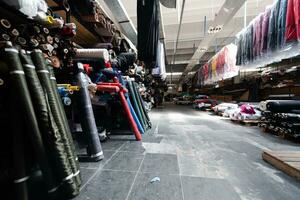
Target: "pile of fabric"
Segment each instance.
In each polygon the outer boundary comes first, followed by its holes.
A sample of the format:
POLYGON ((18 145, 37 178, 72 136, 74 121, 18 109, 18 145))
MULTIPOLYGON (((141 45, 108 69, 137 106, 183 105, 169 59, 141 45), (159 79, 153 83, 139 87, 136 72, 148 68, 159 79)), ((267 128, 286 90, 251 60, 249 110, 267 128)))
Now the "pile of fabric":
POLYGON ((238 108, 238 104, 232 103, 222 103, 220 104, 219 104, 212 108, 215 113, 219 115, 222 115, 229 110, 237 109, 238 108))
POLYGON ((232 111, 231 112, 229 115, 230 119, 234 121, 240 121, 244 122, 246 121, 248 122, 260 120, 261 116, 261 112, 258 108, 253 105, 247 104, 242 104, 240 107, 232 111))
POLYGON ((263 111, 262 118, 260 125, 261 127, 265 128, 265 130, 269 131, 277 135, 287 135, 293 138, 299 139, 300 137, 300 110, 299 112, 300 105, 300 101, 298 100, 270 100, 262 102, 261 101, 260 107, 263 111))

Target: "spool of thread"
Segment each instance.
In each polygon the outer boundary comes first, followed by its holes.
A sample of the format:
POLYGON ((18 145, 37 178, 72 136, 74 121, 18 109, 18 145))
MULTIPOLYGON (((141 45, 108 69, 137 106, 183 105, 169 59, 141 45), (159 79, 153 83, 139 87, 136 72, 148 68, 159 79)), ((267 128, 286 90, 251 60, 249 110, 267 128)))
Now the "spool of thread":
POLYGON ((105 60, 105 61, 109 61, 109 53, 107 49, 76 49, 76 58, 86 58, 84 59, 91 58, 101 58, 105 60))

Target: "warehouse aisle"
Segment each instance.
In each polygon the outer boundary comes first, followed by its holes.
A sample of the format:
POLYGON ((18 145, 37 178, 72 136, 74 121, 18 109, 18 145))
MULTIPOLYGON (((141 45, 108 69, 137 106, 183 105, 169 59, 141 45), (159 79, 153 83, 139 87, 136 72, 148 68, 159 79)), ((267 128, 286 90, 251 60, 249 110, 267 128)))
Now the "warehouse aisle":
POLYGON ((199 112, 185 106, 168 105, 163 109, 153 110, 150 115, 153 123, 153 129, 144 138, 142 143, 134 141, 132 136, 113 136, 109 142, 102 144, 106 158, 99 163, 81 163, 81 169, 84 182, 81 193, 77 200, 105 200, 109 199, 116 200, 140 200, 144 199, 151 200, 203 200, 233 200, 237 199, 246 200, 260 199, 265 200, 282 199, 295 200, 300 198, 300 183, 264 162, 260 157, 263 149, 282 150, 299 150, 299 146, 288 141, 276 138, 272 135, 264 134, 256 127, 246 127, 234 124, 224 118, 212 115, 207 112, 199 112), (161 181, 151 182, 154 177, 159 177, 161 181))

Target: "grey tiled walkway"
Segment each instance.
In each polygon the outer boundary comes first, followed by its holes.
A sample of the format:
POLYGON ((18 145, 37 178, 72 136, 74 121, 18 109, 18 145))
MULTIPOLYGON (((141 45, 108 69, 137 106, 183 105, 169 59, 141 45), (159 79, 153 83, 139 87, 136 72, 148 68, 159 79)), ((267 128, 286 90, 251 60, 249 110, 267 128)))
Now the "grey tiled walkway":
POLYGON ((153 129, 143 138, 143 142, 135 142, 133 136, 112 136, 110 140, 103 144, 105 159, 97 163, 81 163, 81 169, 83 184, 80 195, 75 200, 210 200, 274 200, 300 200, 300 183, 272 167, 261 159, 261 153, 263 149, 282 150, 300 150, 299 145, 263 133, 256 127, 245 127, 233 124, 226 119, 203 112, 197 112, 186 106, 174 106, 170 105, 162 109, 152 111, 150 115, 153 123, 153 129), (160 182, 149 183, 155 177, 160 177, 160 182))

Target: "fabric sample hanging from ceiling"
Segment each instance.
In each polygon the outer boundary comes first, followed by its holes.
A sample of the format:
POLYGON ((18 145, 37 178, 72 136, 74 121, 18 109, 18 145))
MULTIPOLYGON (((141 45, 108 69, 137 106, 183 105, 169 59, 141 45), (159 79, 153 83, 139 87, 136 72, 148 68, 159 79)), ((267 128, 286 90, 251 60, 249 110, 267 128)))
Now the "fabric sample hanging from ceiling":
POLYGON ((145 0, 138 0, 137 3, 137 18, 138 40, 138 58, 140 61, 144 61, 148 66, 151 65, 156 62, 157 47, 159 39, 159 4, 158 0, 149 1, 145 0))

